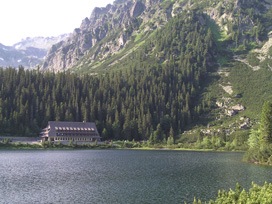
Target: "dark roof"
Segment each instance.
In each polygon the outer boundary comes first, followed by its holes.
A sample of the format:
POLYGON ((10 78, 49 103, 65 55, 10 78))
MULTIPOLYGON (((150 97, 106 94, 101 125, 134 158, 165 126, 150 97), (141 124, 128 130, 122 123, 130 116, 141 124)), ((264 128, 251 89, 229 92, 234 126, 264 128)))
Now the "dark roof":
POLYGON ((99 134, 96 127, 95 123, 91 122, 71 122, 53 121, 49 121, 48 124, 50 128, 49 135, 50 136, 55 136, 56 134, 56 129, 62 128, 62 129, 66 128, 65 129, 69 128, 70 130, 71 128, 73 129, 75 128, 79 130, 79 129, 83 128, 85 130, 92 130, 92 132, 93 132, 99 135, 99 134))

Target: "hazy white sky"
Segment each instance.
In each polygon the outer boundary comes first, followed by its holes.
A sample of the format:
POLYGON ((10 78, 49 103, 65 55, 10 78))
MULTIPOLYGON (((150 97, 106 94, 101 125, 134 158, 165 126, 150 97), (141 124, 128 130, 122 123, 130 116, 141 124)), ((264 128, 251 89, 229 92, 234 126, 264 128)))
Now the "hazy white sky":
POLYGON ((56 36, 61 34, 73 32, 74 28, 78 28, 85 17, 89 18, 94 7, 103 7, 110 3, 112 4, 114 0, 1 0, 0 7, 0 43, 7 45, 12 45, 27 37, 43 36, 45 37, 56 36))

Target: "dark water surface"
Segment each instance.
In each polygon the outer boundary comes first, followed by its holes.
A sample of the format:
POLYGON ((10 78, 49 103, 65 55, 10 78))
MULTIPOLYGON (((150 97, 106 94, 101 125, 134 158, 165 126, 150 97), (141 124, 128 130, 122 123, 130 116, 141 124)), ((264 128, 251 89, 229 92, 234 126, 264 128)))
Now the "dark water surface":
POLYGON ((262 185, 265 181, 272 182, 272 168, 270 167, 252 165, 241 162, 243 153, 201 152, 159 151, 115 150, 82 150, 78 151, 68 150, 51 150, 47 151, 29 150, 0 150, 0 203, 19 203, 17 204, 51 203, 80 204, 78 203, 111 204, 172 204, 188 202, 192 203, 194 197, 201 199, 203 201, 208 201, 215 198, 219 189, 235 189, 236 182, 239 182, 244 188, 248 189, 253 181, 258 184, 262 185))

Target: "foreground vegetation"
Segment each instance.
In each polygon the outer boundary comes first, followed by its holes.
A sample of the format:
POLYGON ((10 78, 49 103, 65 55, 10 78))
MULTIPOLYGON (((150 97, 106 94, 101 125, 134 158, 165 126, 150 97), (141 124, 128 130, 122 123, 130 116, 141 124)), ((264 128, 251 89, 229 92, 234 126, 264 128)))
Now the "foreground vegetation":
MULTIPOLYGON (((229 203, 250 204, 268 204, 272 203, 272 195, 271 197, 272 191, 272 184, 267 184, 266 182, 263 186, 259 186, 256 184, 252 183, 252 188, 247 191, 245 189, 241 190, 241 188, 239 184, 238 183, 234 192, 232 189, 228 192, 219 190, 218 195, 215 201, 211 200, 208 204, 225 204, 229 203)), ((199 200, 198 202, 195 198, 193 204, 199 204, 203 203, 199 200)))

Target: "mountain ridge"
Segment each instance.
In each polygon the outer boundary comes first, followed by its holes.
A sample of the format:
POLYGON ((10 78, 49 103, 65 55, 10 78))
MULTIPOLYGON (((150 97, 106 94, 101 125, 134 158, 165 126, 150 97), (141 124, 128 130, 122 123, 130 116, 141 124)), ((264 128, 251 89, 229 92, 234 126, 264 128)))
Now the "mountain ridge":
MULTIPOLYGON (((168 21, 180 13, 196 10, 204 14, 199 18, 199 22, 204 26, 215 30, 214 25, 222 34, 222 38, 216 41, 221 44, 217 49, 221 49, 223 43, 228 43, 228 49, 244 49, 240 45, 245 41, 249 43, 257 45, 266 40, 265 30, 259 23, 258 17, 266 10, 270 9, 272 2, 261 0, 251 11, 254 1, 248 0, 231 0, 225 1, 203 0, 199 2, 191 0, 178 0, 174 1, 170 0, 127 0, 125 1, 118 1, 101 8, 95 8, 89 18, 83 19, 80 27, 75 29, 72 35, 64 42, 53 47, 49 52, 44 62, 41 67, 41 70, 62 71, 67 70, 72 68, 73 71, 94 72, 98 70, 111 67, 112 64, 116 64, 131 53, 138 49, 144 43, 146 39, 150 38, 152 33, 166 25, 168 21), (210 27, 212 22, 214 26, 210 27)), ((221 54, 221 58, 225 58, 225 54, 221 54)), ((223 60, 219 60, 221 64, 223 60)))
POLYGON ((53 44, 57 43, 57 42, 65 40, 70 34, 65 34, 55 37, 32 37, 34 38, 29 37, 25 39, 22 39, 20 42, 16 43, 12 46, 6 46, 2 44, 0 44, 0 66, 4 67, 8 67, 9 66, 18 68, 20 65, 25 67, 26 68, 33 68, 42 62, 46 56, 47 53, 53 44))

